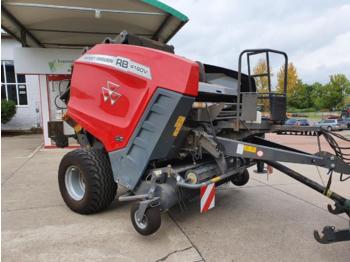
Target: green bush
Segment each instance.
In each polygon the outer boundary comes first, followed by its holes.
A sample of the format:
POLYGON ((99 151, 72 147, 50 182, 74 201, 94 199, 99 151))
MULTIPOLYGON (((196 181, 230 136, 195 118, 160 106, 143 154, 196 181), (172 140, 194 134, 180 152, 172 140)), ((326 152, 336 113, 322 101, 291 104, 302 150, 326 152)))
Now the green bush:
POLYGON ((318 111, 314 108, 307 108, 299 109, 291 107, 288 107, 288 112, 293 113, 305 113, 312 112, 316 112, 318 111))
POLYGON ((16 113, 16 106, 15 102, 11 100, 7 101, 6 100, 2 100, 1 103, 1 123, 4 124, 10 121, 16 113))

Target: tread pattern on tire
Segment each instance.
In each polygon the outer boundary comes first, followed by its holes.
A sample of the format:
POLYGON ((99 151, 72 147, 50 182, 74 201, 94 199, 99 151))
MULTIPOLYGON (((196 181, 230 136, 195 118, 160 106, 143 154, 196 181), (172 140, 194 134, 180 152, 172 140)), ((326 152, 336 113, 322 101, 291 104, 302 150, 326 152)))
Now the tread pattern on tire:
POLYGON ((77 149, 66 154, 63 158, 60 165, 59 174, 64 180, 65 170, 69 165, 78 163, 79 169, 80 167, 85 174, 83 175, 89 180, 86 184, 87 196, 83 200, 81 205, 70 205, 70 201, 74 201, 66 197, 61 189, 62 185, 60 185, 61 192, 66 203, 72 210, 82 214, 89 214, 98 212, 108 207, 115 198, 117 189, 117 185, 114 180, 109 160, 106 153, 102 150, 90 149, 77 149))

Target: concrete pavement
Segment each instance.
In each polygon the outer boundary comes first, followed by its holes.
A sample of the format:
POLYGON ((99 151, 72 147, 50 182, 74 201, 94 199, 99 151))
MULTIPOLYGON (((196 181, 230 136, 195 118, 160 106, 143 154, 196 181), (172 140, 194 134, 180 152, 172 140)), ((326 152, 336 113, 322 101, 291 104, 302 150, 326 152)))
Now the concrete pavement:
MULTIPOLYGON (((346 242, 329 245, 318 244, 313 238, 313 229, 321 229, 325 224, 343 228, 349 225, 349 220, 344 216, 333 216, 326 211, 326 204, 331 202, 319 194, 276 171, 266 179, 266 175, 256 174, 251 170, 251 179, 247 186, 241 188, 225 185, 218 189, 215 208, 204 215, 200 214, 198 198, 190 201, 184 211, 174 207, 168 214, 162 214, 162 226, 156 234, 148 237, 142 237, 134 231, 129 218, 129 204, 114 202, 109 210, 98 214, 86 216, 73 213, 65 205, 59 193, 57 182, 57 169, 61 158, 69 150, 40 148, 41 136, 2 137, 2 261, 189 261, 340 261, 349 261, 350 253, 350 243, 346 242)), ((290 165, 320 183, 326 181, 325 171, 321 169, 319 176, 315 167, 290 165)), ((350 197, 350 182, 340 183, 335 181, 334 188, 345 196, 350 197)))

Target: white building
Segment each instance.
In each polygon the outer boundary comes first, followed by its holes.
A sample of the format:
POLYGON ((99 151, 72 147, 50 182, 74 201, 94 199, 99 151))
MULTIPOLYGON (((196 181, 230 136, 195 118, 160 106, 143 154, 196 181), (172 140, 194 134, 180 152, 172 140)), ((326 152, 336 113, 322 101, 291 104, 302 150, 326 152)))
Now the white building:
POLYGON ((16 74, 16 69, 14 66, 14 50, 22 46, 21 44, 12 37, 6 34, 2 34, 1 43, 1 100, 8 100, 10 99, 16 102, 17 106, 17 112, 10 122, 1 125, 1 130, 28 130, 35 128, 42 127, 40 102, 39 83, 39 79, 37 75, 32 75, 16 74))

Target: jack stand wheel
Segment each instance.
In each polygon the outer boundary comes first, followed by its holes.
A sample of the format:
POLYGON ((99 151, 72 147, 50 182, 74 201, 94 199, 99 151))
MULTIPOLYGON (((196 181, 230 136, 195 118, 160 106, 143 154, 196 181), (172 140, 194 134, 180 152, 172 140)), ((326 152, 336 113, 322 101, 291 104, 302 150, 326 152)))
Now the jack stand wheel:
POLYGON ((241 174, 237 174, 237 175, 231 178, 231 181, 234 185, 238 186, 242 186, 248 183, 249 179, 250 178, 249 173, 247 169, 245 169, 241 174))
POLYGON ((159 206, 149 207, 145 210, 143 215, 141 219, 138 218, 138 216, 137 212, 140 211, 140 204, 138 203, 134 203, 130 211, 131 221, 136 231, 142 235, 146 236, 154 233, 160 228, 161 222, 161 217, 160 208, 159 206))

